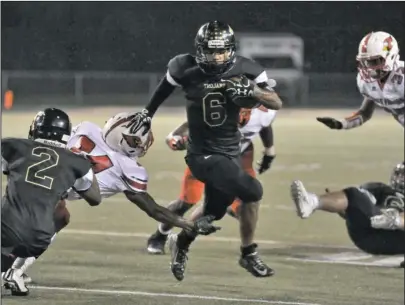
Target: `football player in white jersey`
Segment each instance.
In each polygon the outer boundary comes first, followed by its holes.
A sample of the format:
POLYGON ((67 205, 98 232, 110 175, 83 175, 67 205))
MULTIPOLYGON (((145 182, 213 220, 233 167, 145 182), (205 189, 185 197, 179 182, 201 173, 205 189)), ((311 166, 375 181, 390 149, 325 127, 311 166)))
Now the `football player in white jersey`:
MULTIPOLYGON (((220 228, 211 224, 214 217, 210 215, 195 221, 186 220, 168 209, 157 204, 147 191, 148 175, 146 169, 137 162, 138 158, 144 156, 153 142, 153 136, 149 122, 142 122, 136 114, 119 113, 107 121, 103 129, 93 123, 85 121, 73 128, 71 136, 66 146, 73 151, 84 154, 92 163, 93 170, 98 182, 102 198, 106 198, 122 192, 130 202, 135 204, 155 220, 159 221, 204 235, 213 233, 220 228)), ((54 219, 58 232, 69 223, 69 213, 63 201, 56 209, 54 219)), ((36 258, 18 259, 26 284, 32 281, 25 273, 28 267, 33 264, 36 258)), ((77 200, 82 198, 72 189, 68 194, 67 200, 77 200)))
POLYGON ((359 45, 357 59, 359 65, 357 79, 357 86, 364 99, 360 109, 350 116, 344 119, 340 120, 328 117, 318 117, 317 120, 332 129, 350 129, 360 126, 371 118, 376 107, 380 107, 392 114, 395 119, 404 127, 404 120, 405 104, 404 93, 405 84, 404 75, 404 61, 400 61, 399 48, 397 41, 393 36, 385 32, 379 31, 367 34, 361 41, 359 45))
MULTIPOLYGON (((270 168, 272 162, 275 157, 275 152, 272 125, 276 115, 276 111, 267 109, 263 107, 250 109, 242 108, 240 111, 239 129, 242 135, 241 146, 242 163, 244 170, 252 176, 256 177, 256 172, 253 168, 253 160, 254 154, 253 139, 259 134, 261 138, 264 146, 262 161, 258 163, 257 173, 261 174, 270 168)), ((182 178, 181 193, 179 198, 170 203, 167 208, 182 216, 191 208, 197 204, 200 200, 204 191, 204 183, 194 178, 189 168, 187 167, 182 178)), ((167 238, 172 228, 170 224, 160 223, 155 233, 151 235, 147 242, 147 251, 151 254, 163 254, 167 238)), ((167 136, 166 142, 170 149, 177 151, 184 150, 186 147, 188 128, 188 123, 184 122, 167 136)), ((238 218, 239 215, 240 201, 236 199, 227 210, 228 215, 238 218)), ((198 219, 202 214, 202 204, 192 214, 191 219, 198 219)))

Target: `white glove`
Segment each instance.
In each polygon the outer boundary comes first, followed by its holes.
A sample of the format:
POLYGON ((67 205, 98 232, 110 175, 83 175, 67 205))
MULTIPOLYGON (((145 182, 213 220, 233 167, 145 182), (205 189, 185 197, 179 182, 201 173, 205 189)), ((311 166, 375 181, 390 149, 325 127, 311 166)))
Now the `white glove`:
POLYGON ((398 210, 393 208, 388 208, 390 209, 386 209, 382 210, 382 214, 381 215, 377 215, 370 218, 371 222, 371 226, 376 229, 394 230, 401 229, 401 220, 400 215, 398 210))

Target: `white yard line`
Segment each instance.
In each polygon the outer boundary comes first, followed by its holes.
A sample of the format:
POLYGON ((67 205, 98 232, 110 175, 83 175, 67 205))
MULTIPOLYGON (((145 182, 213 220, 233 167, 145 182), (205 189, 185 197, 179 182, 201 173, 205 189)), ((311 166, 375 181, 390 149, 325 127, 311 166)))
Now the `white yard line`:
POLYGON ((41 286, 31 286, 32 289, 58 291, 77 292, 98 294, 121 295, 145 296, 148 297, 162 297, 184 299, 193 299, 229 302, 252 303, 288 305, 318 305, 320 304, 312 303, 297 302, 257 299, 250 299, 234 298, 211 296, 198 295, 184 294, 162 293, 157 293, 137 291, 117 290, 92 289, 76 288, 63 287, 41 286))
MULTIPOLYGON (((141 233, 121 232, 102 231, 94 230, 87 230, 67 229, 63 229, 60 234, 86 235, 105 236, 125 237, 142 238, 148 238, 152 233, 147 233, 139 232, 141 233)), ((311 243, 299 243, 279 241, 269 240, 256 240, 256 242, 260 244, 281 245, 287 245, 307 247, 328 248, 346 249, 350 250, 357 249, 353 246, 331 245, 326 245, 311 243)), ((199 236, 198 240, 204 241, 215 242, 225 242, 240 243, 240 239, 232 237, 206 236, 199 236)))

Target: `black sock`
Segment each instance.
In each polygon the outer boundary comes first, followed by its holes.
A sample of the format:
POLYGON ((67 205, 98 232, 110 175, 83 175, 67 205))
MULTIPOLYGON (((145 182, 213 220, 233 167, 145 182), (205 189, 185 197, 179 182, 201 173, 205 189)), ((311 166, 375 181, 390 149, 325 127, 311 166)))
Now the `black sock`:
POLYGON ((245 247, 241 247, 241 253, 243 257, 256 252, 257 244, 254 243, 250 245, 245 247))
POLYGON ((186 233, 186 232, 187 231, 183 230, 178 234, 177 241, 177 245, 180 249, 187 250, 189 249, 189 247, 194 240, 195 240, 196 236, 195 234, 186 233))

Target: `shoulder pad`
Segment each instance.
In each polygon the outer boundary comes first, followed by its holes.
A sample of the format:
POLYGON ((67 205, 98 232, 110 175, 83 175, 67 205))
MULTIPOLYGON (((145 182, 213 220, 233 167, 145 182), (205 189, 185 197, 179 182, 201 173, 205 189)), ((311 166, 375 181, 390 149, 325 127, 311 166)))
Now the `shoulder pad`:
POLYGON ((236 65, 240 65, 239 69, 241 69, 241 73, 251 80, 253 80, 257 83, 267 83, 268 79, 267 74, 262 66, 258 63, 252 59, 247 58, 242 56, 237 56, 237 61, 236 65))
POLYGON ((129 161, 127 159, 124 163, 120 159, 120 164, 122 171, 122 178, 125 183, 127 187, 128 191, 137 192, 146 192, 147 190, 148 178, 148 174, 145 168, 134 160, 129 161))
POLYGON ((195 65, 195 61, 194 57, 190 54, 180 54, 171 59, 168 64, 168 72, 173 79, 178 83, 181 84, 181 82, 184 76, 186 70, 194 65, 195 65))

